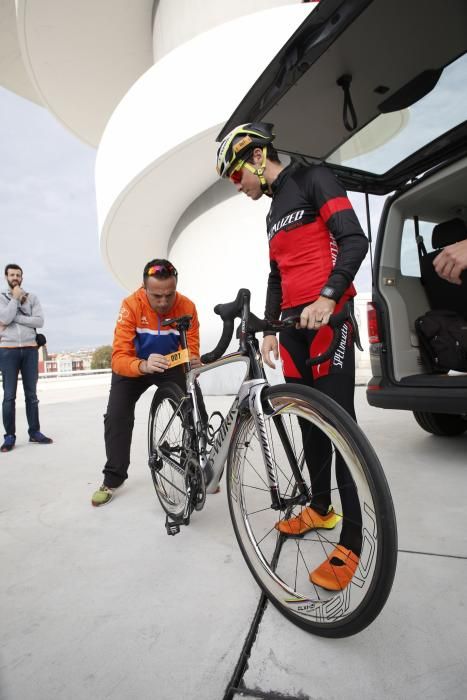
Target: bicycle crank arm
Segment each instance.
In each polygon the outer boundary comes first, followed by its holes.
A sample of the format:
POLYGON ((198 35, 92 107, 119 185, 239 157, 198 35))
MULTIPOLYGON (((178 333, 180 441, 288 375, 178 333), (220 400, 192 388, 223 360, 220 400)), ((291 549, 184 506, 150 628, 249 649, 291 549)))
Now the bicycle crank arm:
POLYGON ((191 486, 189 486, 186 491, 186 500, 182 518, 182 524, 189 525, 190 521, 191 510, 192 490, 191 486))

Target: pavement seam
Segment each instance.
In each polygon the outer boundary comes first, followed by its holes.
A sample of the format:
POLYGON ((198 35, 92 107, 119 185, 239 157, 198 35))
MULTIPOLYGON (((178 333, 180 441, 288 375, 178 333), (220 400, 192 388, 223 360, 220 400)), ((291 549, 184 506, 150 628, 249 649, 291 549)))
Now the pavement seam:
POLYGON ((310 700, 310 697, 301 693, 297 695, 284 694, 276 691, 262 691, 259 689, 250 689, 246 687, 243 681, 243 677, 248 668, 248 663, 253 645, 255 641, 262 618, 268 604, 268 600, 263 592, 260 597, 256 611, 243 645, 239 658, 230 681, 227 686, 223 700, 233 700, 236 694, 243 696, 265 700, 310 700))
POLYGON ((442 554, 434 552, 427 552, 415 550, 398 549, 398 553, 407 553, 416 554, 424 556, 430 556, 446 558, 458 559, 463 560, 467 560, 467 556, 457 555, 446 554, 442 554))
POLYGON ((248 662, 253 644, 256 638, 257 632, 267 604, 267 598, 263 592, 260 597, 256 611, 245 640, 238 660, 232 676, 227 686, 223 700, 232 700, 235 692, 245 693, 245 687, 241 687, 243 677, 248 667, 248 662))
POLYGON ((245 688, 240 688, 236 689, 232 689, 240 693, 240 696, 244 696, 250 698, 257 698, 261 700, 311 700, 310 696, 301 694, 297 696, 296 695, 292 695, 274 692, 275 691, 267 691, 253 690, 245 688))

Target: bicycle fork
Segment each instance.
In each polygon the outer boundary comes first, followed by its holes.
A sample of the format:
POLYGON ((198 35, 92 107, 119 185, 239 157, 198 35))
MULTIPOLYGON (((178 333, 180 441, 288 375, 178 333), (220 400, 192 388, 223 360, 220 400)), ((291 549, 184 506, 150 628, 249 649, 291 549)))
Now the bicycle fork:
POLYGON ((250 412, 254 420, 265 467, 267 479, 271 495, 271 507, 275 510, 285 510, 296 504, 305 505, 309 499, 310 495, 295 455, 286 429, 280 414, 284 407, 274 411, 272 406, 266 406, 262 395, 266 385, 260 384, 251 388, 249 398, 250 412), (288 498, 281 496, 277 476, 277 463, 272 453, 266 424, 266 420, 272 420, 279 436, 288 462, 295 480, 294 495, 288 498))

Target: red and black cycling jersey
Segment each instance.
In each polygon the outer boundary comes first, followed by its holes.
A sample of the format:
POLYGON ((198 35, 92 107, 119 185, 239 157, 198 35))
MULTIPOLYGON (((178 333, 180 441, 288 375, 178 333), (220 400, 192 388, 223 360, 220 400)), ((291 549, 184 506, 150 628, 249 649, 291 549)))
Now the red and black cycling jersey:
POLYGON ((272 185, 272 203, 266 219, 270 253, 270 271, 267 290, 265 318, 278 319, 281 310, 312 302, 317 299, 322 288, 327 285, 335 289, 340 301, 356 295, 352 282, 367 252, 368 242, 345 191, 328 168, 321 165, 304 166, 294 162, 282 170, 272 185))

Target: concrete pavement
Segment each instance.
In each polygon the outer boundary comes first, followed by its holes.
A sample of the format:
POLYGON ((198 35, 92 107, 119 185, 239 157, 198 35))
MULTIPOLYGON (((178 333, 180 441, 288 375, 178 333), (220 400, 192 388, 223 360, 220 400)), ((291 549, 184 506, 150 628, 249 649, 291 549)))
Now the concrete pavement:
MULTIPOLYGON (((163 515, 155 497, 146 464, 146 418, 151 396, 149 391, 138 404, 129 480, 107 508, 92 509, 89 497, 100 481, 103 462, 102 415, 105 411, 108 377, 40 383, 42 429, 56 440, 52 446, 28 445, 23 408, 18 404, 18 442, 14 452, 0 455, 1 620, 0 693, 1 700, 168 699, 223 700, 260 600, 258 590, 240 554, 229 519, 225 491, 210 497, 205 509, 175 538, 166 536, 163 515)), ((331 698, 461 699, 467 694, 465 580, 467 576, 467 436, 439 439, 423 432, 407 412, 387 412, 367 406, 363 388, 357 389, 357 409, 360 422, 381 458, 392 490, 398 520, 400 555, 394 588, 380 617, 358 636, 331 641, 304 633, 267 605, 255 638, 247 668, 231 698, 331 698)), ((207 397, 208 409, 226 410, 231 397, 207 397)))

